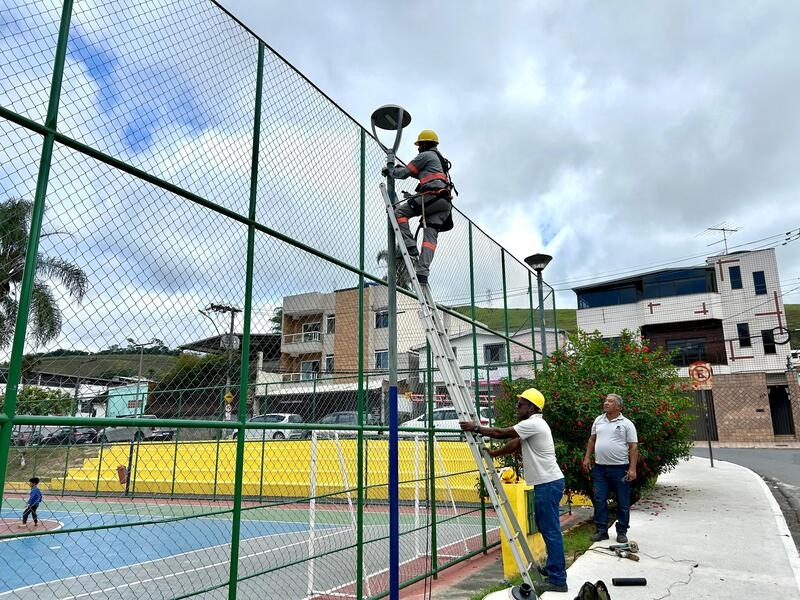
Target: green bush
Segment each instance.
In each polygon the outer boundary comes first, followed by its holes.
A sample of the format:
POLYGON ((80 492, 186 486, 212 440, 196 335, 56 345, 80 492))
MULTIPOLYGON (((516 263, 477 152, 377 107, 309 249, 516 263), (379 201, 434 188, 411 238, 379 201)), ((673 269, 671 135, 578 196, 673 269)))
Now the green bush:
MULTIPOLYGON (((21 389, 17 395, 16 408, 16 414, 35 415, 71 415, 73 410, 74 402, 72 395, 62 390, 45 388, 29 385, 21 389)), ((0 399, 0 406, 4 406, 5 402, 4 394, 0 399)))
POLYGON ((651 348, 646 340, 626 330, 617 341, 610 345, 597 334, 578 333, 566 348, 551 354, 534 381, 526 380, 504 381, 505 397, 497 401, 499 427, 513 424, 513 406, 516 394, 529 387, 537 387, 546 397, 543 415, 553 431, 558 462, 565 475, 567 490, 591 496, 592 483, 588 474, 582 472, 581 463, 593 421, 602 411, 602 403, 608 393, 618 393, 625 401, 623 413, 636 425, 639 442, 639 461, 633 493, 635 498, 643 487, 650 486, 658 475, 674 468, 681 459, 688 458, 692 446, 689 409, 692 405, 692 392, 687 383, 679 378, 668 354, 660 348, 651 348))

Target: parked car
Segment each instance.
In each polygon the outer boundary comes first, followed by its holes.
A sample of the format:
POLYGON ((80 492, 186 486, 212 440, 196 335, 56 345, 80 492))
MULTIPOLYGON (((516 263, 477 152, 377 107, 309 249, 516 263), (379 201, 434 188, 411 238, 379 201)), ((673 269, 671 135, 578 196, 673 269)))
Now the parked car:
POLYGON ((48 436, 60 428, 57 426, 48 426, 18 425, 13 429, 11 443, 16 446, 35 445, 42 443, 42 439, 48 436))
MULTIPOLYGON (((326 415, 316 423, 323 425, 331 425, 338 424, 356 427, 358 424, 358 411, 340 411, 326 415)), ((353 429, 343 430, 320 430, 317 430, 317 439, 333 439, 338 432, 338 438, 357 437, 357 430, 353 429)), ((296 430, 290 433, 290 439, 307 439, 311 437, 311 430, 296 430)), ((367 414, 366 416, 366 424, 371 425, 379 425, 378 421, 373 415, 367 414)), ((369 431, 366 435, 374 435, 378 432, 369 431)))
POLYGON ((11 445, 16 446, 23 446, 31 444, 33 442, 35 431, 35 427, 28 425, 16 425, 12 430, 11 445))
MULTIPOLYGON (((245 429, 245 440, 263 440, 267 439, 280 440, 288 438, 297 430, 287 429, 245 429)), ((302 418, 299 414, 281 413, 269 413, 262 415, 255 416, 247 420, 251 423, 271 423, 275 424, 288 423, 304 423, 302 418)), ((238 431, 234 430, 231 435, 231 439, 237 439, 238 431)))
MULTIPOLYGON (((464 434, 448 431, 435 431, 438 429, 452 429, 459 430, 459 419, 455 408, 451 407, 442 407, 433 409, 433 414, 432 425, 435 435, 440 439, 461 439, 464 434)), ((424 432, 403 431, 403 429, 412 428, 428 428, 427 413, 423 414, 415 418, 408 420, 399 426, 399 436, 408 437, 419 435, 424 435, 424 432)), ((492 426, 494 417, 493 408, 489 407, 482 407, 480 410, 480 424, 486 426, 492 426)))
MULTIPOLYGON (((97 435, 98 440, 103 443, 109 442, 150 440, 151 441, 162 441, 171 440, 175 433, 175 428, 150 426, 144 423, 140 426, 121 426, 107 427, 99 431, 97 435)), ((120 418, 133 418, 145 420, 158 418, 154 415, 119 415, 120 418)))
POLYGON ((59 428, 42 436, 39 442, 42 445, 53 445, 82 444, 93 443, 97 437, 97 432, 95 429, 86 427, 59 427, 59 428))

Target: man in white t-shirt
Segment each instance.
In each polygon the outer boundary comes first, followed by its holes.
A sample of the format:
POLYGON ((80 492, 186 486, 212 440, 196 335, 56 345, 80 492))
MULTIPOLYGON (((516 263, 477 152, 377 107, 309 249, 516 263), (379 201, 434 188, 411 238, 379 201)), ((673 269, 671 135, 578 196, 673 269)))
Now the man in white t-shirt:
POLYGON ((591 537, 592 542, 608 539, 608 497, 611 490, 615 491, 617 498, 617 519, 616 523, 617 539, 618 543, 627 543, 627 531, 629 527, 631 482, 637 478, 636 468, 638 457, 638 441, 636 429, 633 423, 621 414, 624 400, 617 394, 607 394, 603 404, 604 413, 596 418, 593 424, 582 465, 584 471, 588 472, 591 465, 591 454, 595 454, 595 463, 592 470, 594 517, 596 531, 591 537))
POLYGON ((522 449, 525 483, 534 486, 535 502, 535 520, 537 528, 542 535, 547 551, 547 559, 544 569, 539 571, 548 579, 534 586, 538 595, 546 591, 568 592, 563 541, 560 525, 559 505, 563 496, 565 484, 564 476, 557 463, 551 430, 542 417, 541 411, 545 402, 544 396, 536 388, 530 388, 517 396, 516 413, 519 422, 511 428, 489 428, 473 422, 460 422, 461 429, 483 436, 498 439, 511 439, 512 441, 497 450, 487 450, 491 457, 496 457, 515 453, 522 449))

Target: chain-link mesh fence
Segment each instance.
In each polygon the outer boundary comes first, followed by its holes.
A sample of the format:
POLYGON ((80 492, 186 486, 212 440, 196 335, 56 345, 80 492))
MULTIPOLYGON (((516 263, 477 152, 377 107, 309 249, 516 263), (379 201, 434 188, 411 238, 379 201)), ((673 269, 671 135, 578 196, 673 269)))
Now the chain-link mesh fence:
MULTIPOLYGON (((387 594, 388 516, 388 361, 387 224, 379 186, 385 155, 363 129, 271 50, 212 2, 12 2, 0 21, 0 157, 0 278, 0 329, 6 386, 0 418, 1 594, 11 598, 104 596, 167 598, 253 596, 276 598, 379 597, 387 594), (44 494, 38 503, 29 480, 44 494)), ((400 393, 401 580, 408 584, 498 543, 496 519, 481 501, 474 465, 428 349, 415 298, 402 292, 398 297, 397 363, 400 393)), ((453 346, 483 421, 491 422, 500 378, 531 376, 543 349, 565 343, 557 331, 552 290, 545 285, 546 328, 541 325, 536 277, 459 212, 452 232, 442 235, 430 281, 444 312, 453 346)))

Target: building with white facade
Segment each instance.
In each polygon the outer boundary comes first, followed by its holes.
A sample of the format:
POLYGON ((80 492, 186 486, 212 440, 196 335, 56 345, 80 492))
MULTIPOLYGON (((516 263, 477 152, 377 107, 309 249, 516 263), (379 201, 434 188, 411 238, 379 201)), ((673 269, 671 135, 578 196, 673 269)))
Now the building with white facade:
MULTIPOLYGON (((459 367, 468 387, 474 391, 477 387, 482 404, 490 404, 498 391, 501 379, 508 378, 517 379, 521 378, 530 379, 534 378, 535 367, 542 358, 542 346, 539 328, 521 330, 511 335, 509 344, 500 336, 478 328, 474 336, 471 327, 456 333, 448 332, 448 337, 459 367)), ((545 329, 546 347, 548 351, 563 349, 567 342, 567 335, 565 330, 545 329)), ((447 403, 446 388, 440 372, 434 363, 431 373, 431 379, 439 406, 447 403)), ((427 370, 427 360, 426 343, 415 348, 419 355, 420 375, 424 387, 427 370)), ((420 413, 425 409, 419 404, 424 400, 423 395, 413 397, 415 415, 420 413)))
MULTIPOLYGON (((312 422, 329 412, 356 409, 359 363, 359 288, 348 288, 328 293, 316 292, 284 297, 282 308, 282 329, 279 373, 258 372, 256 394, 262 411, 297 412, 312 422)), ((385 396, 387 391, 389 342, 388 335, 388 287, 369 283, 364 288, 363 329, 364 377, 363 384, 368 396, 368 409, 378 419, 385 420, 385 396)), ((417 300, 403 294, 397 294, 397 356, 398 382, 401 393, 416 392, 419 384, 419 368, 417 348, 425 342, 425 331, 418 314, 419 306, 417 300)), ((459 331, 467 328, 465 322, 444 314, 447 330, 459 331)), ((408 406, 401 407, 401 412, 411 413, 408 406)))
POLYGON ((787 324, 774 248, 707 257, 705 265, 660 270, 574 289, 578 299, 577 325, 583 331, 598 331, 611 341, 624 330, 639 331, 651 343, 674 353, 673 361, 682 376, 688 376, 688 365, 698 360, 712 364, 713 378, 711 397, 712 419, 712 439, 741 442, 794 440, 800 421, 800 389, 790 362, 789 330, 787 324))

